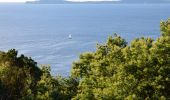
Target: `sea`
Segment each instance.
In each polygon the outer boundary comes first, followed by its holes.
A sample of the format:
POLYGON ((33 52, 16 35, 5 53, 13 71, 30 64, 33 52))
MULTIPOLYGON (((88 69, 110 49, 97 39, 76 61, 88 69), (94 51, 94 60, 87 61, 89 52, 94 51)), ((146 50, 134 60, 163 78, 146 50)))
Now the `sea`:
POLYGON ((23 54, 33 59, 37 62, 39 66, 44 65, 51 65, 51 74, 55 76, 57 75, 66 76, 70 76, 70 71, 72 67, 72 63, 78 60, 81 53, 86 52, 95 52, 97 43, 102 44, 107 40, 108 36, 112 36, 116 33, 129 42, 133 39, 141 37, 150 37, 155 39, 160 36, 160 20, 167 20, 170 16, 170 4, 0 4, 0 51, 7 51, 14 48, 19 51, 19 55, 23 54))

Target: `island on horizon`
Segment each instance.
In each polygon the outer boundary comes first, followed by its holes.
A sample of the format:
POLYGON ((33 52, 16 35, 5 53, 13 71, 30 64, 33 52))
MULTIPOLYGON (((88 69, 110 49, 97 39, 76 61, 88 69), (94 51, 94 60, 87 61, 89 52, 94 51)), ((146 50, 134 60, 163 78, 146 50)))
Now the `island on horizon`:
POLYGON ((91 0, 87 1, 89 0, 85 1, 79 1, 65 0, 39 0, 35 1, 29 1, 25 3, 32 4, 107 4, 105 3, 110 4, 131 4, 135 3, 136 5, 136 3, 143 4, 154 4, 152 3, 156 4, 165 3, 163 4, 170 3, 170 0, 103 0, 97 1, 99 0, 94 1, 96 0, 92 1, 91 0))

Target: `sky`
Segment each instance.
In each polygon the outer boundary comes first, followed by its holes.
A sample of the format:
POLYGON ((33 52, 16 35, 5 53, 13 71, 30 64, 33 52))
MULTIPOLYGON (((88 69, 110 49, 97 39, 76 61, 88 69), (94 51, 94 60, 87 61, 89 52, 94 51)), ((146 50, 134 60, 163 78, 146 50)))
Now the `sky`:
POLYGON ((0 2, 22 2, 31 1, 35 1, 33 0, 0 0, 0 2))
MULTIPOLYGON (((93 1, 120 1, 118 0, 65 0, 67 1, 80 2, 93 1)), ((32 1, 36 1, 34 0, 0 0, 0 2, 21 2, 32 1)))

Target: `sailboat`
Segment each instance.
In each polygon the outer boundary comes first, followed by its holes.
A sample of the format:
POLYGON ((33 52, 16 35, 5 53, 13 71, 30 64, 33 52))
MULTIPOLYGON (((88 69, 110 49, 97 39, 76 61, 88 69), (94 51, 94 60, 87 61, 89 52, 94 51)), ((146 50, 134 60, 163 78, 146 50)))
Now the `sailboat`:
POLYGON ((72 39, 72 35, 70 33, 68 37, 70 39, 72 39))

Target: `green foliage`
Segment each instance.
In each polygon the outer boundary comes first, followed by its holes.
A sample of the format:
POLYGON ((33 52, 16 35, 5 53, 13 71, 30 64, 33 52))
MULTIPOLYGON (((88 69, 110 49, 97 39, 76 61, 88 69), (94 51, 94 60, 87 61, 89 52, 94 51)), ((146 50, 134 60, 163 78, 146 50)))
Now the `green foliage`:
POLYGON ((35 99, 38 100, 68 100, 72 98, 72 97, 76 95, 77 86, 78 84, 77 80, 74 79, 70 77, 71 78, 63 78, 59 76, 56 78, 52 77, 50 74, 50 67, 44 66, 43 65, 41 70, 43 74, 42 73, 41 80, 38 82, 37 87, 37 93, 35 99))
MULTIPOLYGON (((40 78, 41 72, 39 68, 37 67, 37 63, 32 60, 31 58, 26 57, 23 55, 17 57, 17 51, 13 49, 11 51, 10 49, 7 53, 3 52, 0 52, 0 84, 1 90, 0 98, 3 99, 15 99, 13 100, 29 95, 28 90, 33 90, 36 84, 40 78)), ((31 91, 33 92, 35 91, 31 91)))
POLYGON ((166 20, 168 21, 161 21, 160 27, 162 32, 162 36, 170 36, 170 19, 166 20))
POLYGON ((39 100, 52 100, 51 94, 52 95, 54 91, 55 91, 57 90, 53 90, 55 86, 59 85, 58 84, 57 81, 54 80, 50 74, 50 68, 45 66, 42 66, 42 70, 41 68, 42 74, 41 79, 38 83, 37 86, 37 90, 36 99, 39 100))
POLYGON ((130 100, 134 99, 141 99, 139 100, 147 99, 156 100, 160 99, 162 100, 166 99, 170 99, 170 87, 169 89, 170 83, 170 20, 165 22, 161 22, 161 36, 155 41, 150 38, 144 38, 144 37, 133 40, 128 46, 126 41, 119 36, 115 35, 115 37, 109 37, 106 44, 101 45, 97 45, 97 49, 95 52, 87 53, 80 55, 80 59, 78 61, 74 62, 72 72, 72 76, 80 79, 77 95, 72 100, 105 100, 122 99, 126 99, 130 100))
POLYGON ((43 66, 40 68, 38 67, 36 62, 35 62, 30 58, 23 56, 25 55, 17 56, 17 51, 13 49, 6 52, 0 52, 0 99, 3 100, 19 100, 17 99, 24 100, 66 100, 70 99, 74 96, 76 95, 78 80, 75 79, 71 77, 67 78, 58 77, 54 78, 50 73, 51 70, 49 66, 43 66))

